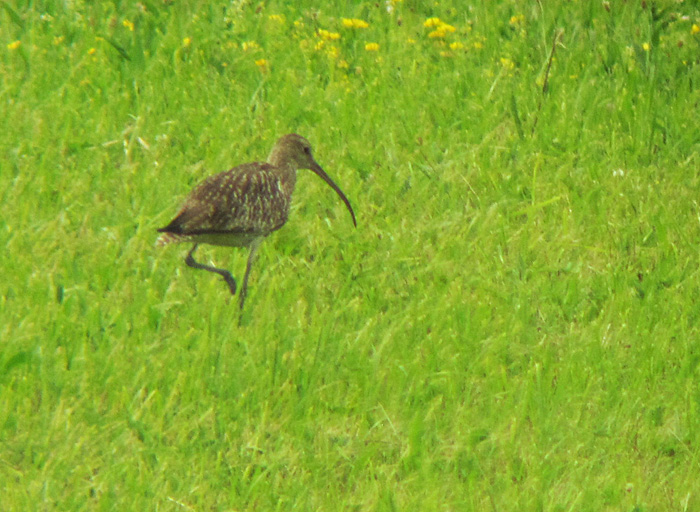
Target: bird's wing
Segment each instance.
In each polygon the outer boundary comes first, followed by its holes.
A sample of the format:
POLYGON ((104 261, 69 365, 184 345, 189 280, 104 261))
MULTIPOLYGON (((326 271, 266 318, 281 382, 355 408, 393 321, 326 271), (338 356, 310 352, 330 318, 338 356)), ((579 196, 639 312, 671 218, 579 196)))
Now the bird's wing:
POLYGON ((239 166, 230 170, 208 177, 195 188, 186 199, 180 211, 170 224, 161 231, 185 235, 212 233, 231 233, 266 234, 279 228, 286 222, 289 210, 290 196, 284 193, 280 179, 272 165, 266 163, 256 162, 239 166))

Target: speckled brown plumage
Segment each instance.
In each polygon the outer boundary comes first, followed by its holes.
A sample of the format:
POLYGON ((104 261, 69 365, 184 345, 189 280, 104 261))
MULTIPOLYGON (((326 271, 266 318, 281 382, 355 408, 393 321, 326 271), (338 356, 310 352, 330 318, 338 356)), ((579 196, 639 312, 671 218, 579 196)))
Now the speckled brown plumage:
POLYGON ((192 256, 199 243, 223 246, 251 247, 240 297, 240 305, 242 309, 246 294, 248 277, 256 251, 262 239, 285 224, 288 218, 292 194, 295 186, 297 169, 307 168, 316 173, 333 188, 347 206, 356 225, 355 215, 349 202, 343 193, 314 160, 309 142, 299 135, 289 134, 280 138, 273 148, 267 162, 256 162, 245 164, 207 178, 194 188, 173 220, 165 227, 157 230, 161 233, 156 245, 180 242, 195 242, 185 261, 189 266, 217 273, 226 281, 233 295, 236 291, 236 283, 228 271, 196 263, 192 256))
POLYGON ((294 186, 290 181, 290 173, 280 173, 278 169, 267 163, 256 162, 242 165, 228 171, 207 178, 192 191, 177 216, 163 230, 166 234, 161 236, 162 242, 193 240, 216 245, 233 246, 247 246, 252 238, 266 235, 283 226, 288 217, 291 196, 294 186))

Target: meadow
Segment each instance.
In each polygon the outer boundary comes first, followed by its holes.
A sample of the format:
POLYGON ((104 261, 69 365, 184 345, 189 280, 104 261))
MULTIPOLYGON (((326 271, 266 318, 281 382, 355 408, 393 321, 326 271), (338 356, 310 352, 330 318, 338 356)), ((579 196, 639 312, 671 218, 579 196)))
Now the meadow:
MULTIPOLYGON (((636 511, 700 511, 700 275, 698 243, 700 239, 700 5, 695 1, 439 1, 307 2, 158 0, 101 2, 44 0, 33 2, 0 1, 0 175, 2 268, 0 282, 0 510, 49 510, 636 511), (346 193, 357 214, 357 229, 335 193, 309 171, 300 170, 289 223, 264 241, 253 271, 243 314, 220 278, 185 266, 186 245, 155 248, 156 230, 170 220, 188 191, 204 177, 245 162, 265 159, 275 139, 293 131, 311 140, 317 160, 346 193)), ((197 256, 242 277, 247 251, 201 246, 197 256)))

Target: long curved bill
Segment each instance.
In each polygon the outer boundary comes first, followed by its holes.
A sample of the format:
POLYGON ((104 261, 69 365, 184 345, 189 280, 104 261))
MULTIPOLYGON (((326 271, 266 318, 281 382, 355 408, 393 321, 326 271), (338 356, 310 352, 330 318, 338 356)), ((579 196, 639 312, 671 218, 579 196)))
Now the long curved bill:
POLYGON ((349 201, 345 195, 342 191, 325 172, 318 164, 314 162, 310 169, 325 181, 329 186, 335 190, 335 191, 346 205, 351 215, 354 226, 357 227, 355 215, 353 210, 349 201))

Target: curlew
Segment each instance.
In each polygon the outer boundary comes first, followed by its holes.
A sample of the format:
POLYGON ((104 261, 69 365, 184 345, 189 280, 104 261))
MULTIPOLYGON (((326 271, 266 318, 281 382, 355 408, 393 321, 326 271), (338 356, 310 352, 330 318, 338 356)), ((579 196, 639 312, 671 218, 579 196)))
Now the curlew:
POLYGON ((254 162, 241 165, 207 178, 194 188, 173 220, 166 226, 157 230, 161 234, 157 241, 157 246, 181 242, 194 243, 184 262, 192 268, 206 270, 220 275, 228 285, 231 294, 235 295, 237 288, 236 281, 229 271, 195 262, 193 255, 200 243, 231 247, 250 247, 242 286, 239 293, 239 303, 242 310, 246 298, 249 275, 258 249, 263 239, 271 233, 281 228, 287 221, 298 169, 309 169, 322 178, 340 197, 347 207, 356 226, 355 214, 346 196, 313 158, 310 143, 303 137, 296 134, 289 134, 280 138, 275 144, 266 162, 254 162))

